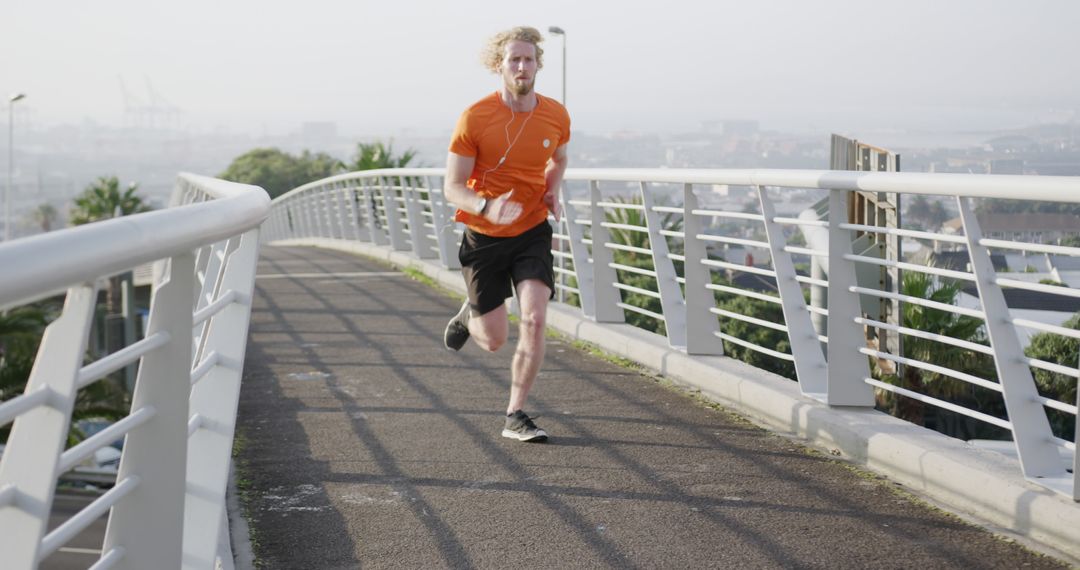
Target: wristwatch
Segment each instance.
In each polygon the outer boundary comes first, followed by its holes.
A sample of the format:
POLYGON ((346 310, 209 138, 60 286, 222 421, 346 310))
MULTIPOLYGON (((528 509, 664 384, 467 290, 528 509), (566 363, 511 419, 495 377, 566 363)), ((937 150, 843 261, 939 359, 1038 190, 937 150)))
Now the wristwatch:
POLYGON ((488 204, 488 199, 480 196, 479 208, 476 209, 477 214, 482 216, 484 213, 488 204))

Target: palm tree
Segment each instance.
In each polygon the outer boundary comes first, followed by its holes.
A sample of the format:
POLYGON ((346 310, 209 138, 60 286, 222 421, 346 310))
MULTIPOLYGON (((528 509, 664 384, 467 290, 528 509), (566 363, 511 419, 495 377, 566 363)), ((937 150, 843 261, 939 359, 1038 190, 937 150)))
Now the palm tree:
MULTIPOLYGON (((986 345, 986 339, 982 329, 983 323, 980 319, 926 307, 912 303, 904 303, 902 311, 903 326, 952 338, 986 345)), ((903 356, 910 359, 925 362, 983 377, 994 377, 993 368, 983 355, 952 345, 912 336, 905 336, 903 344, 903 356)), ((966 395, 971 391, 969 385, 961 381, 909 365, 903 367, 900 376, 888 375, 884 380, 909 390, 943 399, 951 399, 966 395)), ((961 288, 959 283, 952 281, 937 284, 933 277, 922 272, 908 271, 903 274, 903 291, 905 295, 950 305, 954 304, 961 288)), ((893 415, 920 425, 925 422, 925 404, 914 399, 881 394, 882 403, 893 415)))
MULTIPOLYGON (((36 353, 46 326, 56 317, 59 305, 48 301, 15 308, 0 316, 0 403, 24 392, 36 357, 36 353)), ((116 378, 110 377, 101 380, 79 391, 72 414, 71 427, 68 438, 71 445, 85 437, 75 426, 80 419, 102 418, 114 420, 124 416, 129 406, 127 396, 116 378)), ((6 441, 10 429, 10 425, 0 427, 0 442, 6 441)))
POLYGON ((114 176, 102 176, 89 186, 75 199, 74 204, 70 212, 70 224, 75 225, 81 225, 115 217, 144 212, 152 210, 137 193, 138 187, 137 183, 131 183, 125 191, 121 192, 118 178, 114 176))
POLYGON ((405 168, 415 157, 418 152, 411 148, 396 158, 393 154, 392 143, 384 145, 380 140, 373 143, 358 143, 356 154, 352 157, 352 162, 345 165, 350 171, 396 168, 405 168))
MULTIPOLYGON (((633 206, 614 208, 605 212, 605 220, 611 223, 635 227, 642 227, 642 231, 619 228, 608 228, 613 242, 637 248, 650 249, 649 234, 644 230, 647 226, 645 213, 640 207, 643 203, 641 196, 634 196, 630 198, 618 197, 612 201, 633 206)), ((654 269, 652 256, 616 249, 613 253, 613 260, 619 264, 639 268, 654 269)), ((660 300, 653 297, 631 292, 623 292, 624 302, 658 313, 662 311, 660 300)), ((646 316, 630 311, 626 316, 629 324, 660 334, 665 334, 664 324, 646 316)), ((655 278, 631 272, 620 272, 620 282, 643 289, 655 291, 657 287, 655 278)), ((672 213, 662 213, 660 224, 662 228, 678 232, 683 226, 682 217, 672 213)), ((681 263, 677 263, 675 272, 682 273, 681 263)))
MULTIPOLYGON (((144 212, 152 210, 137 193, 138 187, 137 183, 131 183, 125 191, 121 192, 118 178, 114 176, 102 176, 84 190, 75 200, 70 213, 70 221, 72 225, 81 225, 111 218, 144 212)), ((106 308, 109 315, 118 313, 121 303, 121 276, 114 276, 109 278, 109 291, 106 308)))
POLYGON ((58 213, 55 207, 48 203, 43 203, 36 208, 32 213, 32 217, 37 224, 41 227, 42 232, 47 232, 51 231, 53 224, 57 221, 58 213))

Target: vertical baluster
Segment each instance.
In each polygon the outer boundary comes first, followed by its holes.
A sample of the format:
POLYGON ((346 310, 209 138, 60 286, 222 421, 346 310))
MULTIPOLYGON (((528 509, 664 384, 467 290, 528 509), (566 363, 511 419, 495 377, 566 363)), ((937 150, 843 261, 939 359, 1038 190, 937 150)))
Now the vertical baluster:
POLYGON ((453 219, 454 213, 453 209, 446 201, 443 193, 441 184, 437 186, 431 183, 429 178, 430 195, 432 204, 433 223, 435 227, 435 236, 438 246, 440 260, 447 269, 460 269, 460 262, 457 255, 459 244, 454 227, 455 223, 453 219))
POLYGON ((569 242, 570 252, 573 259, 574 272, 579 293, 579 300, 583 316, 594 319, 596 315, 596 302, 592 264, 588 247, 585 243, 583 226, 577 222, 580 214, 564 192, 561 197, 569 242))
POLYGON ((376 183, 376 178, 366 178, 364 181, 364 201, 371 238, 371 242, 375 245, 380 246, 384 246, 389 244, 389 234, 385 225, 379 216, 376 201, 378 194, 375 187, 376 183))
POLYGON ((379 180, 385 215, 387 230, 392 250, 401 251, 409 250, 409 246, 406 242, 407 238, 398 211, 397 191, 389 183, 385 177, 380 176, 379 180))
POLYGON ((239 237, 239 246, 230 254, 219 290, 237 292, 239 299, 212 317, 207 334, 206 353, 216 352, 222 359, 201 381, 191 388, 190 420, 197 427, 188 440, 187 489, 184 508, 183 555, 185 568, 212 568, 220 532, 221 517, 230 461, 243 364, 258 255, 258 229, 253 229, 239 237))
POLYGON ((625 315, 622 308, 616 305, 622 301, 620 291, 614 285, 617 281, 617 273, 611 265, 614 261, 612 252, 606 245, 611 239, 608 229, 602 225, 606 222, 604 208, 599 205, 602 200, 598 180, 590 181, 592 258, 594 296, 596 304, 596 312, 594 319, 598 322, 609 322, 620 323, 625 322, 625 315))
POLYGON ((782 228, 773 220, 776 216, 775 208, 764 187, 756 186, 761 207, 773 265, 792 352, 798 380, 803 394, 825 402, 827 387, 825 358, 806 305, 802 288, 796 280, 796 272, 790 254, 783 250, 787 245, 782 228))
POLYGON ((1043 406, 1037 399, 1039 395, 1014 326, 1003 294, 996 282, 996 276, 988 250, 980 244, 982 231, 967 198, 957 197, 957 201, 981 304, 986 317, 985 322, 1008 417, 1013 427, 1013 436, 1024 475, 1028 479, 1066 475, 1057 450, 1052 439, 1052 432, 1043 406))
POLYGON ((874 390, 863 380, 870 375, 868 358, 858 350, 866 344, 862 329, 854 319, 861 316, 859 295, 849 290, 856 285, 854 262, 844 259, 845 255, 852 255, 852 238, 849 230, 841 229, 840 224, 845 223, 847 218, 849 192, 845 190, 830 190, 829 207, 829 275, 828 304, 829 308, 827 362, 828 371, 827 404, 832 405, 863 406, 874 406, 874 390))
POLYGON ((163 332, 170 335, 170 342, 142 358, 132 399, 132 411, 152 407, 157 411, 153 417, 126 436, 117 480, 121 481, 130 476, 138 476, 141 482, 137 489, 120 500, 111 510, 102 551, 107 552, 116 547, 123 547, 127 553, 114 568, 132 569, 153 568, 176 568, 181 565, 187 454, 187 428, 190 387, 192 314, 191 292, 194 287, 194 260, 192 254, 182 254, 167 261, 168 278, 153 290, 147 333, 147 337, 163 332))
POLYGON ((88 284, 69 288, 61 316, 46 328, 24 394, 30 394, 42 389, 50 392, 48 404, 39 406, 19 416, 14 422, 0 466, 0 489, 10 485, 17 489, 13 504, 0 507, 0 552, 6 568, 36 568, 39 545, 44 535, 54 495, 60 457, 67 440, 71 412, 77 395, 76 382, 86 348, 97 295, 95 288, 88 284))
POLYGON ((681 288, 676 278, 676 273, 665 237, 659 232, 663 229, 659 214, 654 211, 655 201, 646 182, 641 182, 640 186, 654 270, 656 274, 658 291, 661 297, 661 303, 669 345, 673 347, 682 348, 686 347, 686 306, 681 288))
POLYGON ((711 283, 711 271, 703 262, 708 256, 705 241, 698 237, 704 233, 701 217, 692 213, 700 207, 697 197, 694 193, 692 184, 684 184, 683 195, 685 244, 684 251, 686 259, 684 266, 685 280, 687 354, 696 355, 723 355, 723 342, 714 334, 719 331, 717 316, 709 311, 715 307, 715 295, 705 287, 711 283))

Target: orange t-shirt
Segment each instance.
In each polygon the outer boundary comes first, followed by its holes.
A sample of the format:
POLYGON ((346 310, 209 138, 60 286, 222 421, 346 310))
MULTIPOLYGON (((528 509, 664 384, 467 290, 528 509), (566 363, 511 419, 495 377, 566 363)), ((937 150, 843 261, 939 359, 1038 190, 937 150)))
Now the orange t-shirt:
POLYGON ((547 219, 548 211, 543 199, 546 192, 545 170, 548 162, 558 148, 568 142, 570 137, 570 120, 566 109, 558 101, 536 94, 537 104, 531 113, 513 113, 503 102, 498 91, 469 107, 459 118, 449 146, 450 152, 475 159, 475 166, 467 182, 468 187, 489 200, 512 190, 511 200, 522 204, 523 212, 512 224, 495 226, 482 217, 458 209, 455 218, 476 232, 493 237, 509 237, 518 235, 547 219), (505 152, 505 162, 498 164, 505 152))

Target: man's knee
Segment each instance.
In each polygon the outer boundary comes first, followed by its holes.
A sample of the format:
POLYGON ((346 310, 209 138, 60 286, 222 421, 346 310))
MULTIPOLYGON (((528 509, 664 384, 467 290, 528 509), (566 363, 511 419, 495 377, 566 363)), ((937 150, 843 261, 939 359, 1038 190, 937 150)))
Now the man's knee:
POLYGON ((473 337, 473 339, 478 346, 482 349, 489 352, 494 352, 500 349, 507 342, 507 335, 504 335, 499 336, 493 335, 489 335, 485 337, 473 337))
POLYGON ((543 336, 546 325, 546 316, 544 312, 540 311, 525 312, 521 317, 520 322, 520 327, 522 335, 539 336, 543 336))
POLYGON ((479 317, 474 317, 470 325, 473 341, 482 349, 491 352, 499 350, 508 340, 508 328, 505 315, 500 314, 497 310, 479 317))

